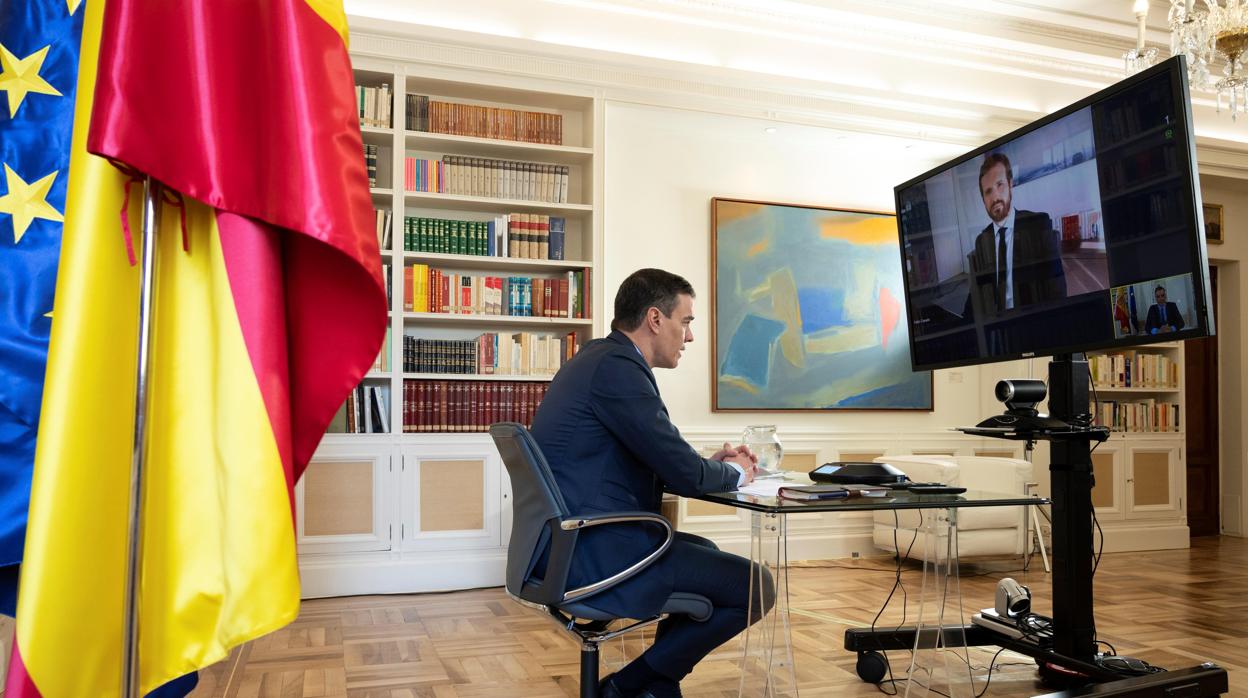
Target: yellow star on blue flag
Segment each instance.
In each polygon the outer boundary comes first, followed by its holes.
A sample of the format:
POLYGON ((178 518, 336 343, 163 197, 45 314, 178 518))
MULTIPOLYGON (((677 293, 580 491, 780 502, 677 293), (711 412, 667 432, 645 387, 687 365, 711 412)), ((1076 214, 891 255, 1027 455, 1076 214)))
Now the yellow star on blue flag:
POLYGON ((0 41, 0 92, 7 92, 10 117, 14 117, 28 93, 44 94, 58 97, 62 95, 39 74, 51 46, 45 46, 27 57, 19 59, 0 41))
POLYGON ((83 12, 71 13, 66 0, 0 1, 0 163, 4 164, 0 182, 0 299, 0 593, 0 613, 14 613, 18 563, 22 560, 34 452, 52 318, 47 315, 52 309, 64 211, 83 12))

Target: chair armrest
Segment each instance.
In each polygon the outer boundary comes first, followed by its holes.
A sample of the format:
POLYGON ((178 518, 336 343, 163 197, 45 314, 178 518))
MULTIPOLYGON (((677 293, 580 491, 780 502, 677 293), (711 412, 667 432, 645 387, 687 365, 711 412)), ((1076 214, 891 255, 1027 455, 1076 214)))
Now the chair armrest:
POLYGON ((959 457, 956 462, 960 471, 960 484, 972 489, 1010 494, 1024 494, 1024 484, 1032 479, 1033 465, 1022 459, 981 457, 959 457))
POLYGON ((570 590, 563 595, 562 602, 565 603, 598 593, 625 581, 652 564, 668 550, 674 538, 674 531, 669 521, 661 516, 650 512, 632 511, 630 512, 616 512, 575 517, 561 521, 560 526, 563 531, 573 531, 593 526, 624 523, 648 523, 660 525, 664 529, 666 537, 659 547, 644 558, 625 569, 607 578, 576 589, 570 590))

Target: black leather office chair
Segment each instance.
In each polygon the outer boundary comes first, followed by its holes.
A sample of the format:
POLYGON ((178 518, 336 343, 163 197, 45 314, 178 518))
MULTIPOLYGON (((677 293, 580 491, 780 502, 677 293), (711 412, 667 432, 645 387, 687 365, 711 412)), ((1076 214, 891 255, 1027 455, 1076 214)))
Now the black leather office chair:
POLYGON ((696 594, 674 593, 664 605, 659 615, 639 620, 612 631, 608 625, 620 617, 593 607, 593 595, 615 586, 651 565, 670 547, 674 534, 670 523, 659 515, 642 511, 602 513, 577 517, 569 512, 547 463, 534 439, 525 427, 516 423, 494 423, 489 429, 511 479, 513 496, 513 521, 507 556, 506 591, 518 603, 547 614, 581 644, 580 694, 581 698, 599 698, 599 644, 624 634, 657 623, 671 614, 684 614, 698 621, 708 619, 713 609, 710 599, 696 594), (636 525, 640 522, 660 526, 667 532, 665 541, 649 555, 611 577, 571 590, 565 589, 579 530, 591 526, 617 524, 636 525), (535 569, 547 540, 552 544, 545 569, 535 569))

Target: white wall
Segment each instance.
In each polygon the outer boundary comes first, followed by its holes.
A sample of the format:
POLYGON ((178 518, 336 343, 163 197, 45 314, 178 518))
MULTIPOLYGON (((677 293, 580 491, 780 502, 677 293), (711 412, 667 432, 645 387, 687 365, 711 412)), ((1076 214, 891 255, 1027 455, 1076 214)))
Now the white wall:
POLYGON ((1244 399, 1248 391, 1248 372, 1245 368, 1244 338, 1248 336, 1248 280, 1244 280, 1242 263, 1248 258, 1248 181, 1219 177, 1201 177, 1203 202, 1223 204, 1223 244, 1213 244, 1208 247, 1210 260, 1218 269, 1219 290, 1217 320, 1219 354, 1220 452, 1221 463, 1222 523, 1224 532, 1236 535, 1248 535, 1248 483, 1244 474, 1248 469, 1248 443, 1244 440, 1248 429, 1248 416, 1244 408, 1244 399))
POLYGON ((710 275, 710 213, 712 196, 892 212, 893 186, 957 154, 946 146, 911 145, 895 139, 708 113, 613 102, 606 106, 604 299, 608 316, 616 288, 629 273, 644 266, 657 266, 687 277, 700 295, 695 303, 694 344, 687 350, 678 370, 656 372, 662 393, 675 422, 684 430, 738 430, 744 424, 768 422, 790 427, 838 432, 904 434, 934 433, 947 440, 947 427, 970 424, 981 420, 978 368, 945 370, 935 374, 935 411, 929 412, 711 413, 710 275), (777 133, 764 133, 766 126, 776 126, 777 133))

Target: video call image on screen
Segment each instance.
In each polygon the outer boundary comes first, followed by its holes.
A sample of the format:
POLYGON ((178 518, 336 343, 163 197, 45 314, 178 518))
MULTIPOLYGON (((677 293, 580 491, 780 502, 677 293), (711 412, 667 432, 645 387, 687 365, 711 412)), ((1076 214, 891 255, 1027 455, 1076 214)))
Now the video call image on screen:
POLYGON ((924 368, 1042 353, 1047 349, 1100 345, 1117 338, 1144 334, 1156 287, 1163 285, 1171 303, 1190 312, 1196 294, 1190 272, 1194 263, 1187 211, 1192 209, 1190 175, 1181 165, 1187 138, 1169 73, 1164 72, 901 188, 896 191, 916 367, 924 368), (1128 309, 1120 311, 1119 295, 1128 309))

